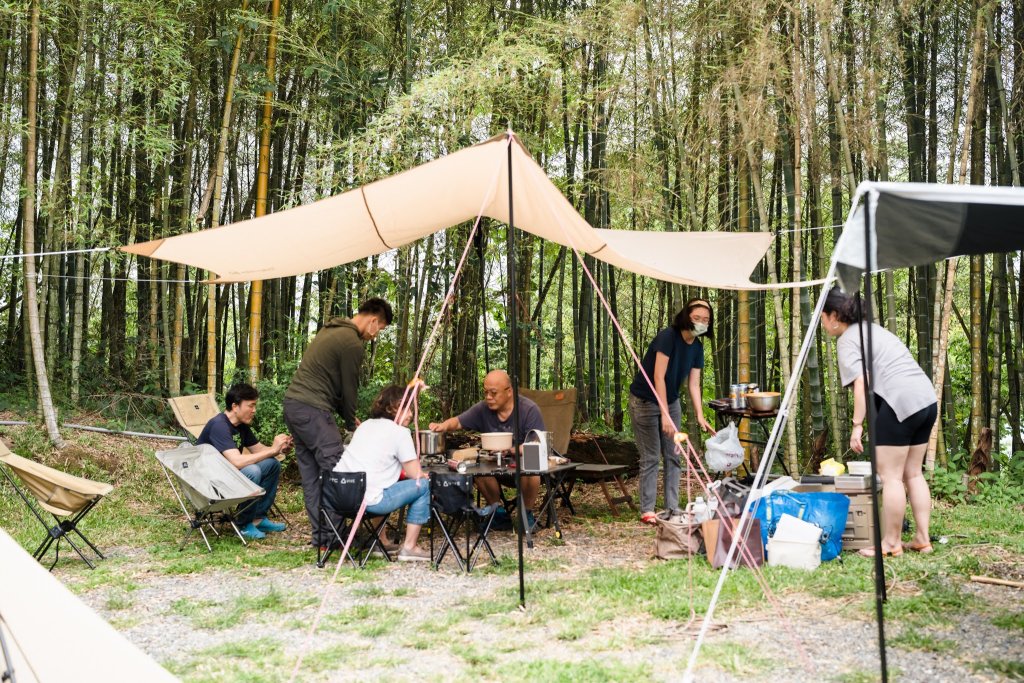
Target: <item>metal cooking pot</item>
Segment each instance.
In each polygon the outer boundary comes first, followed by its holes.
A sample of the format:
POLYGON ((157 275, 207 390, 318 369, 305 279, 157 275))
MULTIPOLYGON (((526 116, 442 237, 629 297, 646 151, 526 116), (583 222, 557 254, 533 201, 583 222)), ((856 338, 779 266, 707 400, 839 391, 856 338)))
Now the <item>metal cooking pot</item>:
POLYGON ((437 432, 430 430, 418 430, 418 436, 420 455, 434 455, 446 453, 445 440, 445 434, 442 432, 437 432))
POLYGON ((747 404, 751 410, 759 412, 766 412, 775 410, 780 406, 781 400, 781 394, 777 392, 755 392, 746 394, 747 404))

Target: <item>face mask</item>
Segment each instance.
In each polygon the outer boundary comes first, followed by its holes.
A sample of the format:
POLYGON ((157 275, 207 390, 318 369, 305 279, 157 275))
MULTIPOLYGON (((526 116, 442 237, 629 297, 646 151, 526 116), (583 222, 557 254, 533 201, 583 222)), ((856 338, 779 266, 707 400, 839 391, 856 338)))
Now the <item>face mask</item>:
POLYGON ((706 333, 708 329, 708 325, 704 323, 698 322, 693 322, 693 332, 695 336, 700 336, 706 333))

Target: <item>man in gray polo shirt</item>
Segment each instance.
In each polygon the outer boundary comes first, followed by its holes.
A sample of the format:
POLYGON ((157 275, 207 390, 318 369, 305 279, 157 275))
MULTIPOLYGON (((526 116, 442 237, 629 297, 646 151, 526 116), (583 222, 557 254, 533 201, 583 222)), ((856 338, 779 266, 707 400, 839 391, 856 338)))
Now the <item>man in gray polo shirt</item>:
MULTIPOLYGON (((503 370, 494 370, 487 374, 484 380, 484 400, 474 405, 459 415, 438 423, 430 423, 430 429, 441 432, 460 429, 482 432, 514 432, 512 420, 513 408, 513 394, 510 376, 503 370)), ((545 427, 537 403, 525 397, 519 396, 518 411, 520 440, 514 444, 517 448, 531 430, 543 431, 545 427)), ((535 518, 532 509, 536 501, 540 482, 540 476, 522 476, 520 480, 529 528, 534 528, 535 518)), ((501 502, 499 485, 495 477, 477 477, 475 483, 489 505, 501 502)), ((511 528, 511 522, 504 508, 500 507, 496 515, 494 528, 511 528)))

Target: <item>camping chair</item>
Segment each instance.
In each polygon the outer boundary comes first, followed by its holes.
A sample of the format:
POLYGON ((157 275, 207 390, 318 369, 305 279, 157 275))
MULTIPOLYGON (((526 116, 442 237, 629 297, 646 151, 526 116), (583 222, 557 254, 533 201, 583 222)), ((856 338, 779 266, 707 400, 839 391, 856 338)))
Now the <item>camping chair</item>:
MULTIPOLYGON (((535 402, 540 410, 547 430, 551 433, 551 443, 555 452, 560 455, 566 454, 570 443, 571 430, 574 418, 577 393, 574 387, 562 390, 544 391, 521 389, 519 394, 529 398, 535 402)), ((577 481, 584 484, 599 484, 603 494, 614 516, 618 515, 617 504, 627 503, 635 512, 636 507, 622 479, 629 469, 625 465, 610 465, 602 454, 603 464, 581 464, 577 467, 565 493, 562 497, 563 504, 568 508, 571 514, 576 514, 570 499, 571 491, 577 481), (621 492, 621 496, 613 497, 608 487, 609 483, 615 484, 621 492)))
MULTIPOLYGON (((335 539, 328 544, 324 550, 318 550, 317 566, 322 569, 335 548, 343 549, 347 536, 351 533, 352 527, 362 505, 366 488, 366 472, 339 472, 323 470, 320 477, 321 487, 320 508, 319 512, 321 519, 331 530, 335 539)), ((374 550, 380 550, 389 562, 394 560, 380 539, 380 532, 384 527, 389 515, 373 519, 364 511, 359 525, 366 534, 362 539, 354 539, 355 546, 348 549, 346 556, 354 567, 363 568, 374 550), (361 555, 359 562, 355 559, 361 555)))
MULTIPOLYGON (((173 397, 167 399, 178 424, 191 444, 195 444, 207 423, 221 411, 212 392, 202 394, 173 397)), ((270 511, 288 524, 288 520, 275 501, 270 511)), ((279 454, 276 459, 283 461, 285 456, 279 454)))
POLYGON ((235 522, 235 517, 245 506, 252 505, 266 491, 245 476, 210 444, 199 445, 183 444, 175 449, 155 452, 156 457, 163 467, 168 481, 178 500, 189 524, 189 529, 179 548, 183 549, 193 532, 199 531, 209 551, 213 551, 203 527, 208 527, 214 534, 219 535, 216 525, 220 523, 228 523, 244 544, 248 545, 235 522), (191 507, 190 511, 178 490, 179 485, 191 507))
MULTIPOLYGON (((574 421, 577 392, 575 388, 548 391, 525 389, 521 388, 518 392, 520 396, 528 398, 537 404, 545 426, 550 435, 548 443, 553 455, 563 456, 569 447, 571 429, 574 421)), ((497 479, 502 486, 514 487, 514 475, 502 475, 497 479)), ((558 497, 562 500, 563 506, 567 506, 572 514, 575 514, 565 492, 558 492, 558 497)), ((516 500, 506 500, 502 492, 502 504, 511 512, 516 505, 516 500)), ((550 526, 550 512, 548 526, 550 526)))
POLYGON ((78 524, 99 501, 113 490, 112 485, 71 475, 14 454, 0 441, 0 461, 8 467, 0 469, 23 501, 46 531, 47 535, 32 555, 39 562, 53 545, 55 553, 54 560, 49 569, 53 569, 59 558, 60 543, 65 540, 91 569, 96 567, 72 538, 72 532, 93 550, 100 560, 105 558, 98 549, 78 528, 78 524), (17 484, 6 468, 13 471, 36 500, 39 507, 51 514, 57 525, 51 526, 31 499, 17 484))
POLYGON ((201 394, 175 397, 167 399, 179 426, 185 433, 191 443, 195 443, 207 423, 221 411, 212 393, 201 394))
POLYGON ((473 503, 472 486, 472 475, 433 471, 430 475, 432 524, 431 535, 431 553, 434 569, 438 567, 450 548, 461 570, 471 572, 477 552, 481 546, 487 550, 493 564, 497 564, 497 560, 488 540, 488 536, 497 510, 495 506, 478 507, 473 503), (433 525, 435 521, 442 531, 443 541, 438 553, 434 555, 434 540, 436 536, 433 525), (455 540, 461 528, 465 528, 465 554, 461 553, 455 540), (475 541, 470 548, 470 538, 474 531, 478 533, 475 541))

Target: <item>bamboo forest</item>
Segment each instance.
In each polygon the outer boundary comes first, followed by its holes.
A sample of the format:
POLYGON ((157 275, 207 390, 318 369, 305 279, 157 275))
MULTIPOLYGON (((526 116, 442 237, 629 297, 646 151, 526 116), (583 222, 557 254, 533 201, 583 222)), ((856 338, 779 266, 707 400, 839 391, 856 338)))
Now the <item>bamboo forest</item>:
MULTIPOLYGON (((118 247, 271 214, 355 188, 513 130, 549 177, 591 226, 615 230, 771 233, 771 249, 751 277, 761 283, 813 282, 824 276, 859 183, 866 180, 1018 186, 1024 153, 1024 5, 990 0, 806 0, 800 3, 637 0, 474 2, 470 0, 259 1, 4 0, 0 10, 0 229, 5 255, 0 267, 0 407, 48 427, 51 440, 60 441, 60 416, 90 413, 122 425, 163 413, 165 397, 224 389, 237 379, 257 383, 268 403, 278 402, 311 337, 332 315, 350 316, 366 297, 382 297, 394 306, 395 322, 368 347, 361 400, 367 403, 382 385, 412 380, 472 227, 465 222, 393 251, 329 269, 267 281, 209 285, 207 271, 118 251, 118 247)), ((705 367, 704 400, 725 396, 739 378, 781 392, 789 378, 821 285, 747 291, 681 286, 633 274, 522 232, 513 255, 517 301, 507 302, 506 224, 483 220, 422 371, 425 412, 440 418, 478 401, 485 371, 508 366, 508 328, 518 328, 517 373, 521 387, 578 389, 577 427, 630 434, 626 402, 636 366, 624 340, 640 353, 689 298, 705 297, 713 304, 715 327, 705 367)), ((1020 251, 969 257, 873 274, 873 307, 880 323, 905 343, 940 390, 940 428, 931 466, 957 472, 987 433, 997 468, 1024 449, 1021 430, 1024 296, 1020 251)), ((784 448, 789 465, 802 469, 813 452, 845 452, 853 401, 838 379, 834 345, 819 331, 805 367, 784 448)), ((684 422, 696 431, 694 406, 684 406, 684 422)))

